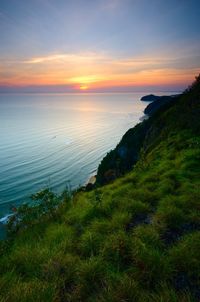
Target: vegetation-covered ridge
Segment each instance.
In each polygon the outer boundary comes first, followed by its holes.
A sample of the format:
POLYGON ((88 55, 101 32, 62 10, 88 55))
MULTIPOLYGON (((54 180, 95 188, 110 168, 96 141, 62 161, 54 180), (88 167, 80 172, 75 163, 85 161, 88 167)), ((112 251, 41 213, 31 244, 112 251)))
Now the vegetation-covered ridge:
POLYGON ((10 239, 1 244, 0 271, 0 301, 22 302, 27 301, 64 301, 113 302, 124 301, 187 302, 200 300, 200 181, 200 76, 196 81, 180 98, 158 110, 149 120, 144 122, 141 132, 147 127, 140 146, 134 168, 113 182, 88 192, 66 193, 59 197, 47 190, 33 196, 34 202, 40 201, 38 210, 36 203, 33 209, 21 209, 20 219, 16 220, 18 213, 10 224, 10 239), (27 215, 32 215, 32 219, 27 219, 27 215), (63 200, 59 205, 58 199, 63 200))
POLYGON ((150 118, 132 128, 127 131, 115 149, 110 151, 104 158, 98 167, 97 176, 97 185, 103 185, 130 171, 137 162, 139 158, 145 154, 142 153, 148 153, 149 148, 150 148, 163 139, 167 138, 172 132, 176 133, 183 129, 192 131, 199 135, 200 124, 199 123, 199 88, 200 76, 198 76, 195 81, 182 95, 162 96, 162 97, 151 95, 144 97, 140 100, 152 100, 153 102, 148 105, 144 111, 144 113, 148 114, 150 118))

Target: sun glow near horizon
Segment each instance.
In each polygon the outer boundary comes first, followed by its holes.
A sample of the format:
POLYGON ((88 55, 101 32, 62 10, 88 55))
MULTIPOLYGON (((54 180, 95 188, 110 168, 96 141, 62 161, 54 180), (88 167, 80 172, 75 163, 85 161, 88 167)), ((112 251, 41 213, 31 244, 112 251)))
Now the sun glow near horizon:
POLYGON ((74 54, 61 53, 57 54, 48 54, 43 57, 35 57, 25 60, 15 60, 12 65, 9 60, 2 62, 1 66, 2 70, 0 76, 0 85, 15 86, 21 87, 38 85, 39 86, 45 86, 65 85, 67 89, 74 91, 84 91, 109 89, 111 88, 116 89, 132 87, 138 87, 154 85, 173 85, 174 81, 178 85, 187 86, 198 72, 198 68, 185 68, 172 67, 172 64, 176 65, 180 64, 180 59, 175 56, 165 55, 160 56, 152 55, 148 57, 145 56, 124 58, 115 56, 110 54, 94 53, 80 53, 74 54))
POLYGON ((89 88, 90 87, 86 85, 82 85, 78 88, 81 90, 88 90, 89 88))
POLYGON ((101 79, 94 75, 88 75, 86 76, 76 76, 69 79, 67 80, 71 83, 72 83, 78 84, 78 89, 83 90, 88 90, 91 85, 92 84, 93 84, 99 81, 101 79))
POLYGON ((44 1, 37 0, 33 1, 22 0, 16 1, 6 1, 0 1, 0 32, 1 38, 0 61, 0 92, 8 91, 41 91, 39 90, 68 92, 87 91, 101 92, 108 91, 134 91, 134 89, 149 89, 150 86, 170 90, 174 86, 178 90, 187 87, 199 72, 200 68, 200 20, 198 15, 200 4, 195 1, 172 1, 157 0, 150 4, 148 0, 135 1, 105 0, 83 1, 79 0, 57 1, 52 0, 44 1))

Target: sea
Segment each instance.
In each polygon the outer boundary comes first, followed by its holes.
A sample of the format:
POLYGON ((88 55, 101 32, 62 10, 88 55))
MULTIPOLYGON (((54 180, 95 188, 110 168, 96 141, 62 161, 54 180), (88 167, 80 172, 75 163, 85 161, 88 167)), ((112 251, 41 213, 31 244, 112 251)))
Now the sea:
POLYGON ((148 103, 140 101, 141 97, 148 93, 93 93, 71 94, 0 94, 0 222, 4 222, 4 217, 11 212, 11 208, 16 207, 25 202, 29 202, 31 194, 47 187, 59 194, 66 188, 74 189, 87 183, 88 179, 96 173, 99 164, 108 151, 114 148, 128 129, 135 126, 143 115, 143 111, 148 103))

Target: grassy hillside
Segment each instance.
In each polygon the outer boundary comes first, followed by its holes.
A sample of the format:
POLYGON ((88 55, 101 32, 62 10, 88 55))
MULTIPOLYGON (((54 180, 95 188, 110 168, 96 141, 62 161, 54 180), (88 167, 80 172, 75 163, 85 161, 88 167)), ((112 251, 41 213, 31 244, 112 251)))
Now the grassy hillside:
MULTIPOLYGON (((47 190, 34 196, 34 200, 42 200, 39 206, 31 209, 24 207, 16 215, 21 215, 17 225, 14 217, 10 225, 11 231, 10 239, 0 245, 0 301, 26 302, 37 301, 67 301, 110 302, 126 301, 185 302, 200 300, 200 162, 200 77, 191 88, 173 103, 160 109, 149 119, 147 129, 145 121, 140 127, 145 127, 145 132, 141 131, 143 138, 137 148, 137 159, 133 169, 128 172, 124 169, 121 177, 111 183, 98 188, 90 192, 78 192, 73 195, 65 194, 59 198, 47 190), (60 198, 63 202, 58 206, 60 198)), ((130 147, 132 137, 128 134, 130 147)), ((135 137, 135 130, 131 130, 135 137)))

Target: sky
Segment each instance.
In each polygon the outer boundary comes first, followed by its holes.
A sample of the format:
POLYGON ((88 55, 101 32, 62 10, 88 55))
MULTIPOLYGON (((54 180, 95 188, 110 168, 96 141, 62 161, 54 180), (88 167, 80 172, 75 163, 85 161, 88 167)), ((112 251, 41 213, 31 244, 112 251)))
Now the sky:
POLYGON ((200 0, 79 0, 0 0, 0 92, 122 92, 147 91, 151 90, 158 91, 179 91, 186 88, 200 72, 200 0))

